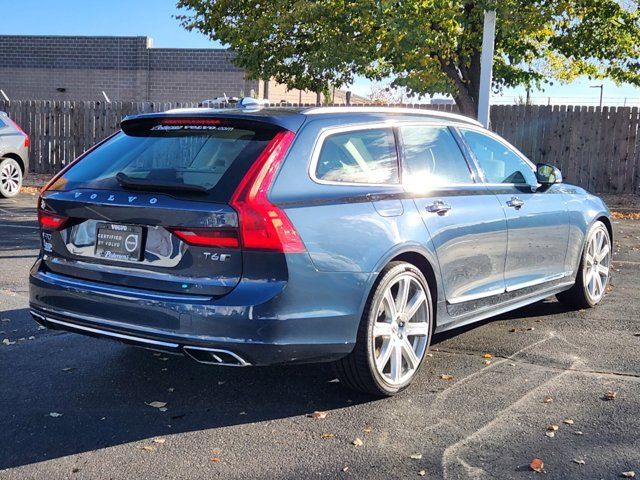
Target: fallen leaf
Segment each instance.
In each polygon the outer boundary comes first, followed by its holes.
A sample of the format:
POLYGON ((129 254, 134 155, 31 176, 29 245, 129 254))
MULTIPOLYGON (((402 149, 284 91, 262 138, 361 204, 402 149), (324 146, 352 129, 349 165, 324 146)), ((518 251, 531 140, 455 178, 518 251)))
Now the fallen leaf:
POLYGON ((491 359, 492 357, 493 356, 489 353, 485 353, 484 356, 485 359, 491 359))
POLYGON ((175 391, 175 388, 171 387, 167 389, 169 393, 170 392, 171 393, 175 391))
POLYGON ((151 407, 160 409, 161 408, 165 407, 167 404, 166 402, 154 401, 150 403, 146 403, 145 401, 146 405, 147 405, 151 407))
POLYGON ((418 473, 419 476, 424 476, 426 475, 426 471, 424 470, 420 470, 418 473))
POLYGON ((362 430, 366 433, 371 433, 373 430, 373 428, 371 427, 366 427, 362 430))
POLYGON ((15 341, 11 342, 8 338, 4 338, 2 342, 3 344, 9 346, 7 345, 12 345, 16 343, 15 341))
POLYGON ((154 451, 156 450, 155 447, 149 445, 145 445, 138 448, 142 449, 146 451, 154 451))
POLYGON ((335 434, 327 432, 326 433, 322 433, 321 436, 322 439, 327 439, 334 438, 335 436, 335 434))
POLYGON ((530 327, 526 329, 529 331, 534 331, 535 329, 535 327, 530 327))
POLYGON ((610 390, 604 395, 603 399, 609 401, 614 400, 616 397, 618 392, 610 390))
POLYGON ((453 380, 455 378, 451 375, 447 374, 441 374, 440 377, 440 379, 447 381, 453 380))
POLYGON ((545 435, 550 438, 554 438, 555 437, 555 433, 552 431, 549 431, 545 432, 545 435))
POLYGON ((62 413, 54 412, 50 412, 49 415, 50 417, 57 418, 63 416, 63 414, 62 413))
POLYGON ((359 447, 363 445, 363 441, 358 437, 357 437, 353 440, 352 444, 357 447, 359 447))
POLYGON ((342 470, 343 472, 347 472, 349 469, 349 467, 347 466, 343 467, 342 470))
POLYGON ((580 465, 584 465, 586 462, 584 460, 580 459, 573 459, 573 462, 580 465))
POLYGON ((532 470, 539 473, 543 472, 544 464, 542 460, 538 458, 534 458, 530 463, 529 467, 532 470))
POLYGON ((35 339, 35 336, 30 336, 29 335, 28 340, 32 340, 35 339))
MULTIPOLYGON (((433 357, 433 354, 431 353, 426 353, 425 355, 428 357, 433 357)), ((640 336, 640 334, 636 335, 639 336, 640 336)))
POLYGON ((211 460, 212 462, 216 462, 216 463, 221 461, 221 458, 219 457, 212 457, 211 460))
POLYGON ((315 411, 312 413, 307 415, 307 417, 317 419, 323 419, 327 417, 328 413, 329 412, 323 411, 315 411))
POLYGON ((485 366, 491 365, 492 361, 491 363, 491 360, 484 360, 483 363, 485 366))
POLYGON ((575 420, 568 418, 564 420, 563 419, 563 424, 564 423, 568 425, 574 425, 574 421, 575 420))
POLYGON ((1 321, 4 322, 9 322, 12 321, 8 318, 2 318, 1 321))
POLYGON ((509 366, 515 367, 517 365, 514 363, 509 363, 509 366))
POLYGON ((547 426, 547 430, 552 431, 557 431, 559 428, 560 427, 556 424, 551 424, 547 426))
POLYGON ((166 440, 165 438, 158 437, 160 438, 155 438, 154 437, 153 442, 159 444, 163 444, 167 441, 166 440))
POLYGON ((239 412, 239 415, 247 415, 247 412, 243 411, 239 412))
POLYGON ((422 459, 422 454, 420 453, 413 453, 415 454, 411 454, 410 457, 412 459, 418 460, 422 459))
POLYGON ((545 396, 543 400, 543 403, 551 403, 553 402, 553 398, 550 396, 545 396))
POLYGON ((583 435, 583 432, 581 431, 575 431, 574 434, 577 435, 583 435))
POLYGON ((622 477, 629 478, 633 478, 635 477, 635 473, 636 472, 632 471, 621 472, 622 477))
POLYGON ((516 328, 512 328, 508 331, 511 333, 517 333, 519 330, 516 328))
POLYGON ((75 370, 75 368, 73 367, 66 367, 62 369, 63 372, 67 372, 75 370))
POLYGON ((168 409, 165 407, 160 407, 158 410, 162 412, 166 412, 168 409))

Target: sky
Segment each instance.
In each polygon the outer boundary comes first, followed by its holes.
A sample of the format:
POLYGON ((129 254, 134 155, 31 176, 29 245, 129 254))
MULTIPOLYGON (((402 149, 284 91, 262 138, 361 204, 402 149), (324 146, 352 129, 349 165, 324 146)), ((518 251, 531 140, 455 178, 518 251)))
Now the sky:
MULTIPOLYGON (((175 8, 176 0, 0 0, 0 11, 5 20, 0 28, 0 34, 17 35, 96 35, 147 36, 153 38, 153 46, 161 48, 201 48, 222 46, 197 32, 187 32, 174 16, 180 12, 175 8)), ((599 101, 600 89, 590 86, 604 84, 604 104, 621 105, 626 101, 627 105, 640 106, 640 88, 627 85, 617 85, 609 81, 592 81, 582 78, 567 85, 558 84, 546 87, 544 91, 532 91, 532 97, 536 103, 556 103, 573 104, 577 103, 597 105, 599 101)), ((502 95, 494 95, 491 103, 511 103, 515 97, 525 96, 524 88, 506 90, 502 95)), ((365 95, 370 91, 371 83, 359 77, 351 88, 356 94, 365 95)))

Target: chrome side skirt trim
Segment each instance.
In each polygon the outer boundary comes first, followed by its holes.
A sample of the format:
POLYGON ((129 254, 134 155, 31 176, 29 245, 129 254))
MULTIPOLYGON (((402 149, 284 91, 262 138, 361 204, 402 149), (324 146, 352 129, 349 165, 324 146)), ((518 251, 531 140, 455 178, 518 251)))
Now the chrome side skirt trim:
POLYGON ((552 275, 543 278, 521 283, 515 285, 507 286, 506 291, 509 292, 537 285, 567 277, 571 275, 574 271, 567 271, 552 275))
POLYGON ((496 289, 478 293, 476 294, 472 294, 459 296, 448 300, 447 303, 452 304, 457 304, 469 301, 477 300, 483 298, 499 295, 505 292, 505 288, 499 288, 501 289, 496 289))
POLYGON ((169 348, 178 348, 178 344, 133 336, 109 331, 77 324, 67 322, 49 317, 44 316, 31 310, 32 315, 45 321, 72 329, 84 331, 107 337, 110 337, 122 340, 128 340, 155 346, 169 348))
POLYGON ((452 305, 489 297, 499 295, 533 286, 534 286, 561 279, 572 275, 574 271, 566 271, 560 273, 518 284, 509 286, 505 288, 495 289, 475 294, 463 295, 447 300, 447 303, 452 305))

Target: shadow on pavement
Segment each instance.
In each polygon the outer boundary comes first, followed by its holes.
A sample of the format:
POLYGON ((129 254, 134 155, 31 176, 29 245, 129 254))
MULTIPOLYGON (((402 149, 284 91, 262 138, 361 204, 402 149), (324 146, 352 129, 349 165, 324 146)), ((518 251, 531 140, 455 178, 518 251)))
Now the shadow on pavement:
MULTIPOLYGON (((44 332, 38 338, 0 347, 0 377, 3 383, 0 398, 3 419, 0 431, 0 469, 18 466, 159 436, 302 415, 318 410, 334 410, 375 399, 347 390, 336 381, 326 365, 311 365, 247 368, 229 368, 200 365, 186 358, 158 353, 70 333, 44 332), (166 402, 166 412, 149 406, 152 402, 166 402), (51 417, 51 412, 62 413, 61 417, 51 417)), ((3 313, 10 318, 20 318, 21 323, 27 321, 28 309, 21 309, 3 313)))

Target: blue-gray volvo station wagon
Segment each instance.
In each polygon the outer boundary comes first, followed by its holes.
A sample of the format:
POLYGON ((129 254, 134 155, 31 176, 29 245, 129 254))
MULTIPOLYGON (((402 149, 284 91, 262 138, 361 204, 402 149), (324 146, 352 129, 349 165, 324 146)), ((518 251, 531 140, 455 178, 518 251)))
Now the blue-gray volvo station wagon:
POLYGON ((344 108, 180 110, 126 117, 117 132, 64 169, 42 192, 38 205, 42 250, 30 274, 30 307, 35 320, 48 327, 114 339, 138 346, 185 354, 202 363, 239 366, 302 362, 332 362, 340 379, 352 388, 379 395, 393 395, 409 385, 423 362, 433 334, 493 316, 551 296, 578 308, 592 307, 602 300, 608 281, 612 256, 612 227, 607 206, 598 198, 577 187, 563 183, 557 167, 533 163, 503 139, 463 116, 408 109, 344 108))

